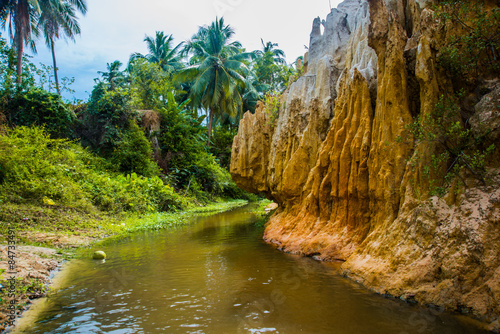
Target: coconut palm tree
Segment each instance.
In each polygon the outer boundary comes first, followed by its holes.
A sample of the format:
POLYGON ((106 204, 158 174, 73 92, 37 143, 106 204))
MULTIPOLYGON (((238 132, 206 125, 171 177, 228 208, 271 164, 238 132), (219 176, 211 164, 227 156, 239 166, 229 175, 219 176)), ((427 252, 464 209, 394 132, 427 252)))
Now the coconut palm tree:
POLYGON ((125 82, 126 79, 124 74, 121 70, 120 72, 120 66, 121 68, 122 64, 119 60, 115 60, 115 61, 111 63, 107 63, 107 72, 103 71, 98 71, 98 72, 109 85, 109 90, 111 91, 115 89, 115 88, 125 82))
POLYGON ((131 55, 129 63, 132 63, 136 59, 141 58, 146 59, 151 62, 159 64, 162 69, 166 71, 178 70, 178 69, 182 68, 181 57, 179 50, 184 43, 182 42, 172 48, 173 36, 171 35, 166 36, 163 32, 157 30, 155 37, 146 36, 144 40, 146 42, 149 54, 143 55, 139 53, 135 53, 131 55))
POLYGON ((50 48, 52 55, 55 81, 58 94, 60 95, 59 80, 58 81, 57 65, 54 46, 55 40, 61 38, 61 32, 74 41, 75 35, 79 35, 81 31, 76 14, 76 10, 80 11, 84 15, 87 10, 86 0, 67 0, 63 1, 55 0, 50 0, 41 4, 42 11, 38 25, 44 33, 46 45, 50 48))
POLYGON ((267 85, 267 89, 275 92, 279 92, 285 89, 289 74, 289 68, 287 65, 285 58, 285 54, 283 50, 277 48, 279 44, 270 42, 265 43, 261 38, 262 50, 256 50, 257 58, 252 67, 258 78, 259 84, 267 85))
POLYGON ((273 43, 269 41, 266 44, 261 37, 262 51, 258 50, 256 53, 261 56, 267 53, 270 53, 273 57, 275 63, 285 65, 286 63, 285 54, 283 50, 276 48, 278 47, 278 43, 273 43))
POLYGON ((36 50, 33 36, 38 36, 37 22, 40 14, 41 14, 41 5, 43 2, 49 0, 2 0, 0 7, 0 23, 3 29, 9 32, 17 53, 17 84, 20 85, 22 81, 22 61, 24 49, 24 45, 29 45, 35 53, 36 50))
POLYGON ((229 25, 225 25, 222 17, 207 27, 201 27, 198 31, 186 45, 184 52, 192 55, 190 62, 191 66, 179 72, 176 77, 177 82, 191 82, 191 87, 189 95, 194 106, 204 109, 208 114, 208 142, 209 144, 215 115, 219 116, 223 114, 234 115, 241 111, 243 103, 242 94, 243 89, 251 85, 246 78, 250 75, 250 71, 247 66, 247 61, 255 57, 254 53, 243 52, 239 42, 229 42, 234 34, 234 30, 229 25))

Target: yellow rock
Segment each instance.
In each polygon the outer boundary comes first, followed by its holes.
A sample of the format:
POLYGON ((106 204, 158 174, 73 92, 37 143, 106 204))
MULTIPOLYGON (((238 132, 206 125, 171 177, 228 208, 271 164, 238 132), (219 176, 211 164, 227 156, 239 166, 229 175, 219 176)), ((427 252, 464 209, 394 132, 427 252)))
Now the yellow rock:
MULTIPOLYGON (((232 147, 231 176, 245 190, 257 193, 263 192, 280 206, 266 226, 264 238, 284 251, 304 255, 312 255, 327 260, 342 259, 342 272, 378 292, 404 296, 410 292, 419 302, 444 306, 451 309, 461 306, 471 308, 476 316, 492 320, 500 317, 500 205, 500 180, 497 176, 489 189, 473 187, 462 193, 457 192, 452 201, 429 197, 428 176, 424 172, 438 148, 434 143, 416 145, 406 128, 417 116, 431 113, 441 94, 447 93, 452 85, 436 64, 437 51, 449 32, 441 28, 425 1, 368 0, 368 6, 352 8, 358 12, 347 15, 351 27, 357 27, 348 41, 341 41, 338 49, 333 48, 326 29, 324 34, 315 34, 310 47, 306 74, 290 86, 283 96, 278 121, 272 126, 261 103, 254 114, 245 113, 232 147), (345 57, 339 55, 338 50, 348 52, 345 57)), ((341 26, 342 22, 327 22, 325 26, 341 26)))

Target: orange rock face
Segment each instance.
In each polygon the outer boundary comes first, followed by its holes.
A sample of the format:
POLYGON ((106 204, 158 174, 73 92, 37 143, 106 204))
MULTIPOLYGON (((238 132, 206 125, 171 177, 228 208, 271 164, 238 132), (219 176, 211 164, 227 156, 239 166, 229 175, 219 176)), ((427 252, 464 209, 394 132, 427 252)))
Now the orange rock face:
MULTIPOLYGON (((231 174, 238 185, 251 192, 263 193, 280 206, 267 224, 264 238, 284 251, 325 260, 343 260, 342 270, 345 274, 376 291, 406 298, 410 295, 422 303, 441 305, 453 310, 466 311, 497 326, 500 313, 500 199, 498 169, 491 169, 493 176, 488 186, 480 187, 471 183, 468 189, 459 193, 453 191, 442 199, 430 197, 424 169, 438 149, 431 143, 415 144, 406 128, 419 115, 428 115, 443 93, 450 90, 451 85, 436 65, 436 55, 444 34, 430 9, 423 6, 430 1, 364 0, 346 0, 326 18, 324 34, 319 33, 319 19, 314 22, 306 73, 284 93, 278 119, 273 125, 262 104, 254 114, 245 114, 233 144, 231 174)), ((483 109, 496 108, 490 102, 477 103, 483 110, 475 119, 496 119, 497 111, 483 109)))

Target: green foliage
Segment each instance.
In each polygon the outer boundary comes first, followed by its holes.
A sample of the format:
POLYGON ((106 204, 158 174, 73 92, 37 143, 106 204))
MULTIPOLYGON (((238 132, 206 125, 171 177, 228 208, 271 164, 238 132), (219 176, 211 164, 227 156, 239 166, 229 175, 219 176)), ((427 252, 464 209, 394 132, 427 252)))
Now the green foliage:
POLYGON ((77 149, 75 145, 66 140, 58 139, 52 139, 40 128, 17 127, 0 136, 0 165, 3 171, 3 181, 0 187, 0 201, 4 202, 8 201, 16 203, 21 203, 28 200, 42 202, 43 196, 66 204, 79 205, 85 206, 85 195, 79 188, 77 180, 80 176, 83 161, 76 159, 77 149))
POLYGON ((267 94, 263 102, 265 107, 265 113, 268 115, 270 123, 273 127, 279 116, 279 113, 281 105, 280 97, 276 95, 271 94, 267 94))
POLYGON ((486 173, 486 159, 494 150, 496 146, 483 147, 484 138, 477 138, 473 136, 471 131, 464 124, 460 117, 460 110, 459 101, 461 94, 450 97, 442 95, 431 114, 424 116, 419 116, 415 122, 406 127, 415 139, 417 144, 428 142, 436 143, 439 150, 436 154, 432 155, 430 165, 423 167, 424 176, 428 178, 432 195, 444 196, 448 186, 457 179, 466 185, 464 175, 471 176, 484 184, 486 173))
POLYGON ((140 58, 136 58, 129 66, 131 75, 131 85, 130 89, 131 95, 131 102, 134 107, 138 109, 153 109, 157 110, 164 106, 167 99, 167 95, 172 92, 171 74, 161 69, 160 65, 156 63, 152 63, 140 58))
POLYGON ((121 141, 117 143, 116 147, 111 155, 110 160, 119 171, 126 174, 135 173, 148 177, 160 174, 159 173, 159 169, 157 164, 153 161, 152 162, 153 152, 150 143, 142 131, 136 123, 132 122, 128 131, 123 134, 121 141))
MULTIPOLYGON (((33 90, 45 90, 49 92, 56 92, 57 90, 53 74, 53 67, 42 64, 36 66, 30 62, 30 57, 24 54, 23 61, 22 83, 16 87, 16 53, 14 48, 10 48, 4 38, 0 35, 0 100, 11 97, 22 92, 27 92, 33 90)), ((65 91, 69 93, 73 93, 71 86, 74 82, 74 78, 63 77, 61 81, 61 91, 65 91)))
POLYGON ((474 83, 480 75, 498 75, 500 71, 500 8, 496 7, 489 10, 483 1, 453 0, 441 0, 436 4, 435 9, 437 17, 441 19, 444 24, 449 23, 453 24, 452 29, 457 33, 450 36, 445 45, 441 48, 438 56, 439 62, 449 73, 457 79, 465 80, 469 83, 474 83))
POLYGON ((2 38, 0 33, 0 85, 2 92, 3 98, 7 95, 13 94, 15 79, 15 62, 16 54, 14 49, 9 47, 6 40, 2 38))
POLYGON ((177 171, 189 168, 196 160, 196 155, 200 152, 205 152, 205 129, 202 125, 205 116, 198 117, 195 111, 190 110, 185 107, 188 102, 181 104, 176 102, 172 93, 168 94, 168 104, 160 110, 160 130, 156 134, 162 154, 160 165, 166 173, 173 173, 175 177, 180 177, 183 179, 180 184, 176 182, 178 187, 182 187, 186 185, 189 178, 182 177, 177 171))
POLYGON ((294 76, 296 72, 292 66, 289 66, 285 63, 276 62, 275 57, 272 52, 268 51, 261 54, 255 61, 253 65, 253 69, 258 79, 259 84, 267 85, 266 92, 272 92, 281 93, 287 88, 290 78, 294 76))
POLYGON ((111 155, 116 147, 123 139, 123 132, 128 131, 136 115, 132 109, 129 96, 126 90, 119 88, 112 90, 108 90, 106 84, 102 83, 98 83, 93 90, 86 109, 79 116, 80 121, 79 134, 82 139, 83 146, 88 146, 94 151, 106 157, 111 155))
POLYGON ((36 202, 40 204, 49 203, 48 198, 56 204, 88 210, 94 206, 101 210, 117 212, 124 211, 140 212, 173 210, 184 206, 186 201, 175 193, 172 187, 163 184, 160 178, 156 176, 149 178, 138 175, 134 173, 126 176, 106 171, 110 168, 109 163, 85 150, 79 145, 63 139, 52 139, 40 128, 17 127, 0 136, 0 164, 3 177, 0 186, 0 202, 23 203, 36 202))
MULTIPOLYGON (((59 97, 43 89, 55 89, 50 66, 41 65, 40 70, 24 58, 22 83, 16 85, 16 53, 0 37, 0 118, 6 117, 12 127, 20 126, 3 134, 0 163, 0 200, 4 202, 70 206, 85 210, 95 208, 111 212, 168 210, 185 205, 185 200, 176 194, 174 190, 203 202, 220 197, 249 198, 253 196, 237 188, 228 172, 232 142, 243 110, 252 110, 268 86, 257 79, 250 69, 254 53, 246 53, 239 42, 229 42, 234 33, 221 19, 209 26, 201 28, 189 43, 183 55, 191 55, 190 63, 196 65, 183 74, 182 84, 173 82, 174 72, 180 69, 178 47, 171 48, 172 36, 157 35, 157 40, 147 39, 150 53, 143 57, 136 55, 124 72, 119 61, 108 64, 106 71, 100 72, 102 81, 97 80, 88 103, 76 106, 65 105, 59 97), (200 117, 195 106, 203 106, 210 117, 208 126, 221 123, 207 148, 207 126, 204 115, 200 117), (75 142, 53 138, 73 138, 79 141, 88 151, 75 142), (13 145, 17 148, 8 154, 7 148, 13 145), (249 80, 255 81, 259 89, 254 89, 249 80), (189 107, 188 93, 193 99, 193 105, 189 107), (46 130, 36 127, 23 126, 44 126, 46 130)), ((274 57, 273 78, 284 84, 289 80, 278 75, 289 75, 282 53, 272 48, 277 44, 268 43, 268 53, 274 57)))
POLYGON ((11 126, 34 126, 32 125, 43 126, 54 137, 61 138, 66 137, 70 138, 73 137, 73 127, 75 120, 74 115, 58 94, 49 93, 38 86, 36 76, 40 85, 44 85, 49 77, 47 74, 48 68, 42 65, 42 69, 39 69, 29 61, 27 57, 23 57, 23 77, 22 84, 16 87, 15 82, 16 77, 15 64, 15 54, 14 50, 10 49, 4 39, 0 38, 0 113, 6 117, 5 121, 11 126))
POLYGON ((22 82, 16 86, 16 63, 17 53, 14 48, 8 46, 7 41, 0 36, 0 98, 4 103, 9 98, 21 92, 26 92, 36 88, 36 80, 35 76, 38 70, 36 66, 30 62, 30 57, 25 54, 22 58, 22 72, 21 76, 22 82))
POLYGON ((10 98, 4 107, 4 112, 7 116, 9 123, 14 126, 44 126, 46 131, 53 137, 62 138, 69 138, 73 137, 73 125, 75 121, 75 117, 63 102, 58 94, 50 93, 40 89, 35 88, 25 93, 17 94, 10 98))
POLYGON ((175 210, 186 206, 186 201, 174 192, 173 188, 167 185, 164 185, 162 180, 158 177, 147 178, 133 173, 126 176, 120 174, 112 178, 102 173, 97 175, 88 182, 84 184, 84 188, 90 193, 93 199, 93 203, 102 210, 117 212, 123 211, 142 212, 167 211, 175 210))
POLYGON ((210 151, 218 160, 221 166, 226 169, 229 170, 231 158, 231 153, 233 140, 237 133, 237 129, 231 129, 224 126, 217 126, 212 137, 212 144, 210 147, 210 151))

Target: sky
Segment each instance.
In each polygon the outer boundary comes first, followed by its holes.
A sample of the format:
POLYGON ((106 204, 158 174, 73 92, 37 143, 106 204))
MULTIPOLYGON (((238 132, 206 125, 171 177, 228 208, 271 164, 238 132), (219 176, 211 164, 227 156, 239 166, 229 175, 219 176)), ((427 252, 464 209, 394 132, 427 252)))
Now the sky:
MULTIPOLYGON (((99 77, 98 71, 105 71, 107 64, 119 59, 125 65, 133 52, 148 53, 144 41, 145 35, 154 36, 156 31, 163 31, 168 35, 173 34, 175 45, 192 37, 197 32, 198 27, 210 24, 217 17, 223 16, 226 23, 233 27, 235 31, 234 40, 239 40, 248 51, 261 49, 261 39, 279 44, 279 48, 285 52, 289 64, 306 51, 304 46, 309 46, 309 37, 315 16, 325 20, 331 5, 334 9, 341 0, 290 0, 286 1, 266 0, 148 0, 87 0, 88 10, 87 15, 80 18, 82 34, 76 37, 76 43, 62 39, 56 42, 56 54, 60 77, 74 77, 75 81, 71 88, 76 91, 73 96, 66 94, 65 98, 71 101, 77 99, 86 101, 91 93, 95 78, 99 77)), ((37 43, 38 53, 32 60, 35 64, 41 63, 52 65, 51 55, 42 39, 37 43)))

